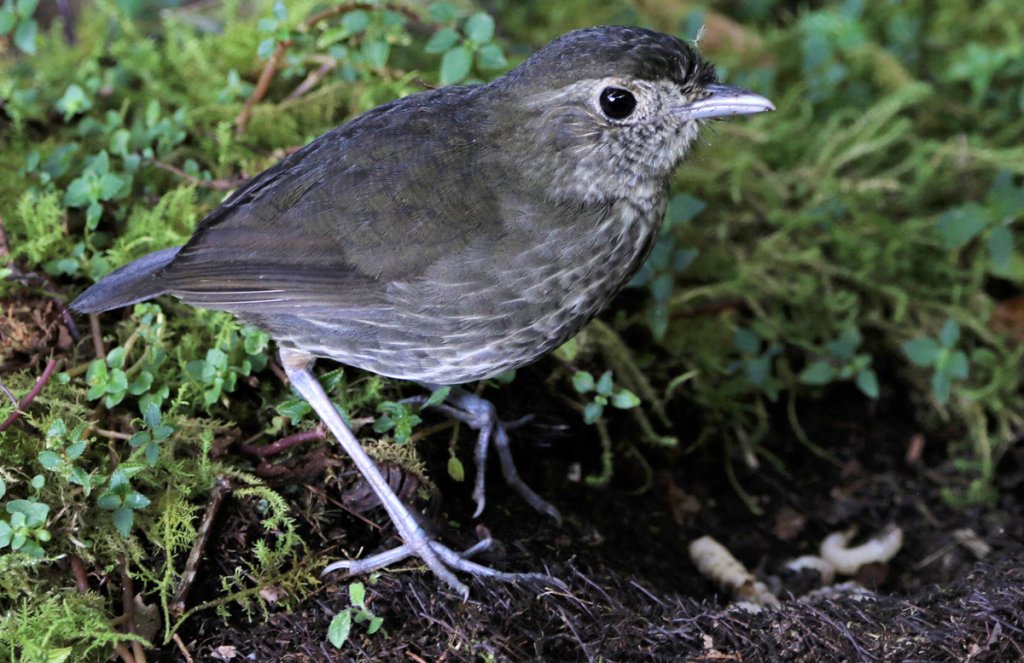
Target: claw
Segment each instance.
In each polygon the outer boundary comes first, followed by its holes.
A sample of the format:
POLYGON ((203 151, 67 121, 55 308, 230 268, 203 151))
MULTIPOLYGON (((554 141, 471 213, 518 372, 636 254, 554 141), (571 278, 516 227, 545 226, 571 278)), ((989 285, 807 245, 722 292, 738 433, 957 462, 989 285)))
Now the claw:
POLYGON ((397 547, 362 559, 336 562, 326 567, 323 575, 338 570, 345 570, 354 575, 368 573, 410 557, 418 558, 440 578, 465 600, 470 589, 454 575, 453 571, 505 581, 540 580, 564 587, 561 582, 543 574, 527 573, 522 574, 501 572, 468 560, 467 557, 485 549, 491 544, 487 538, 461 554, 450 549, 429 537, 418 523, 416 518, 401 501, 378 468, 352 433, 312 372, 313 356, 300 351, 284 348, 281 351, 282 364, 293 387, 310 405, 342 446, 388 513, 403 543, 397 547))
MULTIPOLYGON (((499 421, 494 406, 490 402, 465 390, 452 387, 445 402, 431 407, 479 431, 474 453, 476 472, 472 496, 477 505, 472 517, 479 518, 485 507, 486 461, 492 442, 498 453, 503 475, 506 481, 530 506, 561 524, 561 517, 559 511, 530 488, 520 477, 511 452, 507 431, 521 426, 534 419, 532 414, 508 423, 499 421)), ((424 403, 427 397, 418 397, 406 401, 424 403)), ((436 385, 424 385, 432 390, 436 389, 436 385)))

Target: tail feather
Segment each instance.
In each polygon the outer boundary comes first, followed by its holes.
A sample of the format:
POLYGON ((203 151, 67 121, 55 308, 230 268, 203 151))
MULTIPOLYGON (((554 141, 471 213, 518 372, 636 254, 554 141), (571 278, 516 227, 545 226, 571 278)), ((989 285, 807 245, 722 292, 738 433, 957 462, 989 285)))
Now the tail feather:
POLYGON ((155 275, 174 259, 181 247, 171 247, 147 255, 116 270, 89 288, 70 304, 70 308, 83 313, 96 313, 126 306, 153 298, 165 292, 165 288, 155 275))

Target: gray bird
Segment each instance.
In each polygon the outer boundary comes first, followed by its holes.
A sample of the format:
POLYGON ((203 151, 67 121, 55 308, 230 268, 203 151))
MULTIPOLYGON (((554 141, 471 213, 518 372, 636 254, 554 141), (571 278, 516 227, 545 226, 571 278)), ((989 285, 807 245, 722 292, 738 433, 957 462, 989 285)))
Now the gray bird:
MULTIPOLYGON (((575 335, 625 284, 650 253, 664 215, 670 179, 706 119, 774 110, 769 99, 718 82, 713 68, 691 46, 675 37, 639 28, 601 27, 571 32, 552 42, 509 73, 485 85, 449 87, 415 94, 377 107, 330 131, 246 183, 200 222, 188 244, 152 253, 108 275, 71 303, 78 312, 101 312, 169 293, 194 306, 224 310, 267 331, 277 341, 286 375, 341 443, 388 512, 404 543, 390 551, 330 566, 362 574, 410 556, 417 557, 464 597, 469 591, 452 570, 505 579, 523 577, 487 568, 431 539, 396 495, 335 410, 311 369, 316 358, 326 358, 380 374, 436 386, 481 380, 534 361, 575 335)), ((557 518, 557 511, 519 480, 508 447, 508 437, 489 402, 455 388, 443 409, 479 430, 475 493, 478 514, 484 503, 483 464, 493 438, 505 477, 534 507, 557 518)))

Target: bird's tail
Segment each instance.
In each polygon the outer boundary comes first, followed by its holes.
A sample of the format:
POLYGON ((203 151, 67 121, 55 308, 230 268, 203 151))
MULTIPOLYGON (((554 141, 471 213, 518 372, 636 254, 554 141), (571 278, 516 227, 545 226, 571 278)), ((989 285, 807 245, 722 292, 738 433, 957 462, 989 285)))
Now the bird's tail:
POLYGON ((153 298, 165 292, 165 288, 156 274, 174 259, 181 247, 172 247, 151 253, 116 270, 89 288, 70 304, 71 309, 84 313, 96 313, 130 305, 153 298))

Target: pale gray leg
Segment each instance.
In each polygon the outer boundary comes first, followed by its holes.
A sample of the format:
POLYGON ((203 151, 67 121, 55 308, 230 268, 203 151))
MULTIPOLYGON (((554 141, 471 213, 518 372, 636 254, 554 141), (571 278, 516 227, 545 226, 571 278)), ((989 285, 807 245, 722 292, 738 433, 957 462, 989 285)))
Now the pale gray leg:
MULTIPOLYGON (((524 500, 536 510, 549 516, 560 524, 561 520, 559 510, 535 493, 519 476, 510 448, 507 426, 498 419, 495 408, 489 401, 458 387, 451 387, 444 403, 433 408, 479 431, 474 453, 475 473, 474 489, 472 495, 476 503, 475 517, 479 517, 485 506, 485 492, 486 462, 489 448, 492 442, 496 448, 505 480, 524 500)), ((437 385, 423 384, 433 391, 441 387, 437 385)), ((414 398, 407 400, 423 403, 426 399, 414 398)))
MULTIPOLYGON (((338 569, 347 569, 352 575, 366 573, 409 557, 419 558, 439 577, 465 599, 468 595, 468 588, 452 573, 451 569, 500 580, 538 579, 561 584, 556 580, 542 574, 520 574, 504 573, 467 560, 464 556, 431 539, 418 523, 415 517, 392 490, 376 465, 362 447, 331 402, 311 369, 315 359, 310 354, 282 347, 280 354, 283 367, 293 387, 309 404, 336 438, 380 501, 396 528, 403 544, 391 550, 360 560, 338 562, 327 567, 324 573, 338 569)), ((490 544, 483 542, 470 548, 469 554, 478 552, 490 544)))

